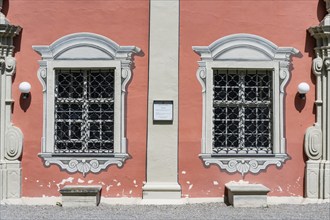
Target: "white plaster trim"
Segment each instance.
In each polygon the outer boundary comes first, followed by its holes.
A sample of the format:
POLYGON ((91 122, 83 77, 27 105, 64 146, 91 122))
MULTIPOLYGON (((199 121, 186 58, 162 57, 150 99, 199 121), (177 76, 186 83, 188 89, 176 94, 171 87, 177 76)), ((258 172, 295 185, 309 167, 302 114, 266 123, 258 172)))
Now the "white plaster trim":
POLYGON ((235 172, 239 172, 243 175, 249 172, 256 173, 266 169, 269 165, 274 164, 278 167, 282 166, 285 160, 289 158, 286 152, 284 129, 284 102, 285 88, 290 77, 290 70, 291 56, 300 52, 296 49, 291 47, 279 47, 270 41, 259 36, 248 34, 234 34, 219 39, 208 46, 196 46, 192 47, 195 52, 201 56, 201 61, 198 62, 199 66, 196 75, 202 87, 203 106, 202 125, 202 132, 201 157, 205 165, 216 164, 221 168, 231 173, 235 172), (252 160, 249 155, 236 157, 235 156, 213 157, 212 147, 213 127, 213 69, 268 69, 273 70, 272 80, 273 82, 273 131, 273 157, 254 156, 252 160))
POLYGON ((121 46, 109 39, 103 36, 91 33, 75 33, 60 38, 49 46, 33 46, 33 49, 40 54, 42 58, 39 62, 38 76, 43 88, 43 136, 41 139, 41 152, 38 156, 42 157, 46 166, 53 164, 57 165, 62 169, 68 172, 80 172, 85 175, 90 172, 97 173, 106 169, 109 165, 116 164, 120 168, 129 156, 127 153, 127 146, 125 122, 126 106, 126 95, 127 87, 132 75, 131 71, 132 65, 132 54, 140 52, 140 48, 133 46, 121 46), (114 151, 113 155, 106 156, 89 155, 83 156, 75 155, 66 157, 54 153, 54 100, 55 68, 110 68, 115 69, 114 122, 114 151))

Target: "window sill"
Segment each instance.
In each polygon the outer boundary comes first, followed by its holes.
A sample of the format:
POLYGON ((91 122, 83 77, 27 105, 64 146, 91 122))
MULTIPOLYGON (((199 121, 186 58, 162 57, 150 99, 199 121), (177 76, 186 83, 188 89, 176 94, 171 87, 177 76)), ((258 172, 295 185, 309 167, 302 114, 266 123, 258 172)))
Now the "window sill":
POLYGON ((266 155, 268 156, 263 155, 259 157, 256 155, 246 155, 232 156, 230 157, 221 155, 213 154, 199 154, 200 158, 203 160, 205 165, 209 166, 212 164, 217 164, 221 169, 225 170, 230 173, 240 172, 243 177, 247 172, 256 173, 266 169, 270 165, 276 165, 277 167, 281 167, 285 161, 289 158, 287 154, 280 154, 266 155))
POLYGON ((43 159, 45 164, 47 167, 53 164, 57 165, 63 170, 65 170, 70 173, 81 172, 84 176, 88 173, 97 173, 108 168, 108 166, 115 164, 119 167, 122 167, 124 163, 129 157, 129 155, 120 153, 116 154, 106 155, 107 156, 101 155, 70 155, 69 157, 65 155, 61 155, 53 153, 40 153, 39 156, 43 159))

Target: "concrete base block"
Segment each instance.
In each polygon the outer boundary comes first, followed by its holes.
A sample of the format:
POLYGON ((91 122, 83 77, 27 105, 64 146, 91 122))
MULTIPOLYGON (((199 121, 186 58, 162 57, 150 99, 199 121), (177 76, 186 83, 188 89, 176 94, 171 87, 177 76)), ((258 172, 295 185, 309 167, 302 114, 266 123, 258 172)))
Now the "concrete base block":
POLYGON ((73 185, 68 185, 63 187, 60 191, 62 195, 62 202, 63 206, 69 207, 90 206, 97 206, 100 202, 100 197, 102 186, 98 185, 79 186, 73 185))
POLYGON ((261 184, 235 184, 231 183, 225 185, 228 191, 228 202, 235 207, 266 207, 267 205, 267 194, 270 190, 270 189, 261 184))
POLYGON ((181 188, 179 184, 177 183, 170 183, 158 182, 155 182, 151 183, 147 183, 143 188, 143 199, 181 199, 181 188))

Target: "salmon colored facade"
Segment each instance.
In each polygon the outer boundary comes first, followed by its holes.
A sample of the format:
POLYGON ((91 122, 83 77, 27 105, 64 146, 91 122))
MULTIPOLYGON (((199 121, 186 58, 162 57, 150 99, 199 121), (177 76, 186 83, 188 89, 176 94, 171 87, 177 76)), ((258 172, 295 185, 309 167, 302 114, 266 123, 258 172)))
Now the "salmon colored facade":
MULTIPOLYGON (((221 198, 226 195, 225 184, 232 182, 247 182, 251 184, 262 184, 270 189, 268 196, 297 197, 308 197, 306 175, 306 169, 308 157, 304 151, 306 129, 316 123, 317 111, 315 106, 317 86, 317 81, 312 71, 313 60, 316 56, 314 49, 317 45, 306 29, 318 25, 326 14, 326 0, 296 1, 291 0, 283 1, 192 1, 188 0, 168 1, 139 0, 135 1, 42 1, 34 0, 16 1, 3 1, 2 12, 11 24, 18 25, 23 28, 14 39, 16 66, 16 71, 12 85, 12 122, 23 134, 23 149, 21 157, 21 192, 18 197, 60 197, 59 190, 66 185, 102 185, 102 197, 117 198, 158 198, 164 198, 167 192, 179 193, 180 198, 221 198), (100 35, 122 45, 134 45, 142 51, 133 55, 132 76, 127 87, 124 118, 128 157, 121 168, 113 164, 98 172, 89 172, 85 175, 79 171, 71 173, 55 164, 47 166, 40 156, 44 125, 43 119, 44 107, 43 87, 38 78, 39 61, 45 59, 31 47, 38 45, 50 45, 65 36, 81 32, 100 35), (285 149, 288 158, 278 167, 272 164, 256 173, 229 172, 214 164, 206 165, 200 156, 203 121, 203 104, 202 87, 195 75, 202 57, 191 48, 198 46, 207 46, 219 39, 232 35, 242 33, 261 37, 280 47, 294 48, 300 52, 291 56, 290 76, 286 85, 283 105, 285 149), (153 111, 155 100, 174 100, 171 125, 153 123, 153 111), (30 82, 31 86, 30 97, 24 100, 18 88, 22 81, 30 82), (306 82, 311 87, 305 99, 301 99, 296 88, 302 82, 306 82), (167 54, 174 54, 178 58, 168 57, 179 65, 163 69, 162 64, 167 62, 167 54), (178 34, 168 29, 168 37, 159 38, 157 33, 166 33, 167 25, 177 24, 178 34), (177 16, 169 16, 168 20, 160 18, 163 5, 164 12, 178 9, 177 16), (169 74, 170 82, 168 91, 159 85, 168 83, 159 74, 169 74), (157 133, 164 127, 171 130, 166 141, 167 132, 160 138, 157 133), (171 143, 172 135, 178 139, 168 148, 166 143, 171 143), (178 40, 173 50, 168 45, 175 41, 172 36, 178 40), (170 97, 171 88, 175 88, 173 94, 178 99, 170 97), (162 151, 159 157, 156 151, 156 144, 162 151), (171 78, 172 71, 178 82, 171 78), (178 4, 167 8, 165 4, 174 4, 178 4), (169 182, 173 188, 165 186, 169 182), (157 44, 157 39, 163 42, 157 44), (159 66, 159 72, 154 69, 159 66), (157 188, 158 183, 162 186, 157 188)), ((323 142, 324 153, 330 151, 329 142, 323 142)), ((325 173, 324 180, 315 179, 319 185, 328 181, 325 173)), ((330 198, 326 191, 319 198, 330 198)), ((9 195, 0 199, 10 199, 9 195)), ((323 140, 330 140, 323 135, 323 140)))

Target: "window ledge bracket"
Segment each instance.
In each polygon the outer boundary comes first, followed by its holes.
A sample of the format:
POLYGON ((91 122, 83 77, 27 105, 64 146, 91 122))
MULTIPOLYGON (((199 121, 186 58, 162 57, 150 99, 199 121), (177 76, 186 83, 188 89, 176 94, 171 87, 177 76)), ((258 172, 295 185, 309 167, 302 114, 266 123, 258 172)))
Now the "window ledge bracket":
POLYGON ((97 173, 108 168, 109 166, 114 164, 118 167, 122 167, 125 161, 129 158, 129 154, 114 154, 113 156, 105 157, 86 156, 70 157, 57 156, 56 154, 48 153, 40 153, 39 156, 43 159, 46 166, 48 167, 53 164, 55 164, 59 166, 61 170, 65 170, 70 173, 81 172, 85 177, 87 173, 97 173))
POLYGON ((201 154, 198 156, 203 160, 205 165, 208 166, 214 164, 218 165, 221 169, 225 170, 230 173, 240 172, 242 176, 250 172, 255 174, 258 173, 262 170, 264 170, 270 165, 275 165, 280 168, 285 162, 289 158, 287 154, 275 154, 271 157, 253 157, 248 155, 245 157, 215 157, 211 154, 201 154))

